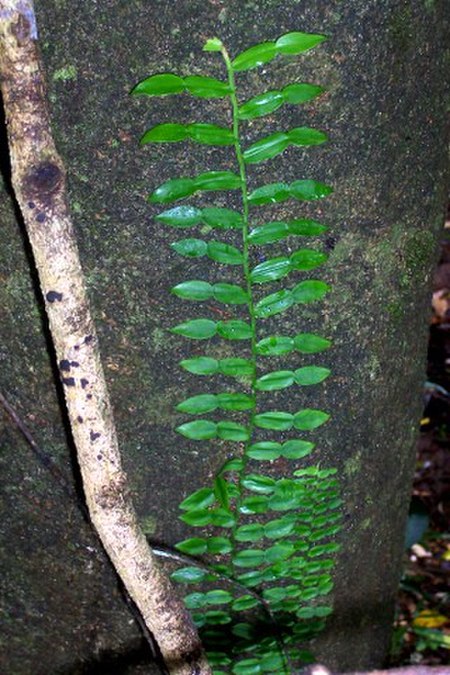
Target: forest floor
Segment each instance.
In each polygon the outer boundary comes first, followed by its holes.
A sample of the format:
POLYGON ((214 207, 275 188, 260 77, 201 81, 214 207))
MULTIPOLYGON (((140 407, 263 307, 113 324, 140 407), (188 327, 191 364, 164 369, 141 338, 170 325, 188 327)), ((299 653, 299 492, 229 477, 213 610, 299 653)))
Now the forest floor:
POLYGON ((421 432, 418 444, 417 462, 407 536, 410 547, 405 555, 405 568, 398 595, 396 620, 392 650, 391 666, 408 665, 438 665, 450 663, 450 404, 450 217, 442 241, 440 262, 434 277, 433 294, 433 313, 430 330, 427 381, 425 389, 425 408, 421 424, 421 432))

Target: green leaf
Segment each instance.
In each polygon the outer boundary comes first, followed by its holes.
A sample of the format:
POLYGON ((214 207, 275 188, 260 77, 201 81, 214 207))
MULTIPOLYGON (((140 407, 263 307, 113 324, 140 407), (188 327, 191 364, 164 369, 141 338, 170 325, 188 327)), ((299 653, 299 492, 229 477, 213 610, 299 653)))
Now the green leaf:
POLYGON ((214 492, 217 499, 221 506, 228 510, 229 507, 229 485, 227 481, 221 476, 216 476, 214 483, 214 492))
POLYGON ((322 264, 327 260, 327 256, 324 253, 310 249, 299 249, 290 256, 291 267, 296 270, 303 271, 307 271, 315 268, 322 264))
POLYGON ((234 526, 236 521, 233 515, 227 510, 222 508, 218 508, 210 512, 211 517, 210 521, 212 525, 219 527, 230 528, 234 526))
POLYGON ((207 604, 206 599, 206 594, 201 592, 196 592, 188 594, 184 598, 184 603, 187 608, 191 610, 201 608, 207 604))
POLYGON ((210 298, 213 294, 213 287, 207 282, 199 280, 190 280, 179 284, 171 289, 172 293, 180 298, 197 301, 204 301, 210 298))
POLYGON ((207 541, 207 551, 212 555, 226 554, 231 552, 233 550, 233 546, 229 538, 221 537, 209 537, 207 541))
POLYGON ((275 371, 267 374, 259 378, 256 382, 256 389, 263 391, 271 391, 285 388, 293 384, 294 380, 294 373, 291 371, 285 370, 283 371, 275 371))
POLYGON ((217 437, 217 424, 208 420, 198 420, 190 422, 181 425, 176 428, 176 431, 182 435, 192 440, 208 440, 217 437))
POLYGON ((274 356, 290 353, 294 348, 294 341, 292 338, 285 336, 270 336, 259 341, 256 346, 257 353, 261 355, 274 356))
POLYGON ((277 544, 267 549, 265 553, 265 558, 266 562, 270 563, 276 562, 280 560, 284 560, 291 556, 295 551, 294 546, 290 543, 286 543, 277 544))
POLYGON ((324 225, 316 221, 309 219, 294 219, 296 220, 289 221, 287 225, 288 225, 289 234, 293 235, 302 236, 317 236, 323 234, 328 228, 324 225))
POLYGON ((173 571, 170 576, 173 581, 180 583, 199 583, 207 579, 209 575, 207 571, 197 567, 186 567, 173 571))
POLYGON ((325 90, 320 86, 307 83, 292 83, 283 88, 282 93, 285 101, 290 104, 297 104, 306 102, 323 93, 325 90))
POLYGON ((236 442, 248 440, 249 436, 248 429, 244 426, 240 424, 234 422, 228 421, 224 421, 217 423, 217 437, 223 440, 238 441, 236 442))
POLYGON ((191 397, 183 401, 175 408, 180 412, 191 414, 201 414, 213 411, 218 407, 218 402, 215 395, 210 394, 204 394, 192 397, 191 397))
POLYGON ((244 161, 248 164, 261 162, 274 157, 284 151, 289 145, 300 146, 308 146, 321 144, 327 140, 327 136, 323 132, 307 127, 297 127, 285 133, 281 132, 277 132, 256 142, 247 148, 243 153, 244 161))
POLYGON ((264 563, 265 558, 265 554, 264 550, 256 549, 246 549, 236 553, 233 557, 232 561, 234 565, 242 567, 256 567, 259 565, 264 563))
POLYGON ((217 241, 210 241, 208 244, 208 257, 215 261, 223 264, 238 265, 243 264, 243 256, 241 252, 233 246, 217 241))
POLYGON ((266 42, 257 44, 242 52, 232 61, 232 66, 235 71, 241 71, 248 70, 269 62, 274 58, 277 52, 276 46, 274 42, 266 42))
POLYGON ((282 290, 267 296, 255 304, 255 315, 259 318, 266 318, 282 312, 292 306, 295 302, 293 293, 289 290, 284 289, 282 290))
POLYGON ((217 323, 217 333, 223 338, 231 340, 237 340, 250 339, 252 336, 252 327, 247 323, 240 320, 230 320, 226 321, 221 321, 217 323))
POLYGON ((216 334, 217 326, 215 322, 207 319, 196 319, 178 325, 171 329, 171 332, 182 335, 182 336, 193 339, 198 339, 202 340, 211 338, 216 334))
POLYGON ((291 292, 294 302, 304 304, 316 301, 322 299, 326 293, 330 290, 330 286, 323 281, 315 280, 305 280, 296 285, 291 292))
POLYGON ((205 224, 211 227, 223 229, 242 228, 243 222, 241 214, 228 208, 220 207, 207 207, 202 210, 202 219, 205 224))
POLYGON ((299 180, 294 182, 290 186, 290 195, 298 200, 302 200, 307 201, 320 199, 327 196, 333 192, 331 186, 312 180, 299 180))
POLYGON ((227 82, 224 82, 211 77, 192 75, 184 78, 184 84, 189 93, 198 97, 205 98, 222 98, 230 93, 230 88, 227 82))
POLYGON ((271 460, 276 459, 280 456, 282 447, 280 443, 267 441, 263 441, 252 444, 246 451, 246 455, 256 460, 271 460))
POLYGON ((241 472, 244 467, 244 463, 242 459, 237 458, 233 458, 229 460, 227 460, 221 469, 221 473, 230 472, 241 472))
POLYGON ((297 127, 288 132, 289 143, 297 147, 314 146, 322 144, 328 141, 328 137, 327 134, 319 130, 307 127, 297 127))
POLYGON ((236 410, 241 411, 255 408, 255 401, 253 396, 242 393, 223 393, 221 394, 217 394, 215 398, 219 407, 225 410, 236 410))
POLYGON ((276 519, 268 522, 264 526, 264 533, 266 537, 273 539, 281 538, 289 535, 294 530, 295 522, 291 520, 280 519, 276 519))
POLYGON ((243 595, 233 601, 232 607, 231 607, 233 611, 237 612, 241 612, 255 607, 259 605, 260 601, 252 595, 243 595))
POLYGON ((203 51, 219 51, 222 49, 223 45, 219 38, 215 37, 207 40, 203 47, 203 51))
POLYGON ((269 282, 280 279, 287 275, 292 268, 291 262, 289 258, 283 256, 271 259, 259 264, 251 271, 250 278, 253 283, 262 283, 269 282))
POLYGON ((248 303, 248 296, 245 290, 239 286, 225 283, 217 283, 212 286, 213 296, 216 301, 228 304, 234 304, 239 305, 248 303))
POLYGON ((206 592, 207 604, 210 605, 223 604, 227 604, 233 601, 233 597, 230 592, 220 589, 214 589, 206 592))
POLYGON ((258 541, 264 537, 264 526, 260 524, 250 524, 241 526, 237 529, 235 535, 235 539, 242 542, 251 541, 258 541))
POLYGON ((171 244, 171 248, 181 255, 187 257, 201 257, 207 254, 207 243, 200 239, 192 238, 180 240, 171 244))
POLYGON ((180 505, 180 509, 187 510, 205 508, 213 504, 215 500, 215 496, 213 490, 209 488, 201 488, 196 491, 183 500, 180 505))
POLYGON ((229 171, 211 171, 199 175, 194 179, 195 189, 206 191, 222 190, 241 189, 241 177, 229 171))
POLYGON ((205 123, 195 123, 186 126, 186 130, 191 139, 201 144, 224 146, 234 144, 234 136, 232 131, 226 128, 223 128, 213 124, 205 123))
POLYGON ((317 335, 309 333, 303 333, 301 334, 297 334, 294 338, 294 345, 296 350, 302 353, 318 353, 328 349, 331 345, 331 341, 327 339, 317 335))
POLYGON ((237 377, 252 377, 254 370, 254 366, 252 361, 246 359, 236 358, 227 358, 219 361, 219 370, 223 375, 237 377))
POLYGON ((279 90, 271 90, 263 93, 252 98, 239 107, 239 119, 254 119, 271 113, 275 111, 284 103, 285 99, 284 95, 279 90))
POLYGON ((270 411, 268 412, 259 414, 254 416, 254 424, 260 428, 277 430, 282 431, 288 430, 292 428, 294 420, 294 416, 292 414, 279 411, 270 411))
POLYGON ((154 142, 175 142, 182 141, 189 138, 189 131, 184 124, 168 123, 166 124, 160 124, 153 127, 146 131, 139 141, 141 145, 154 142))
POLYGON ((191 538, 183 541, 179 543, 175 546, 178 550, 184 553, 191 555, 201 555, 207 552, 207 543, 205 539, 199 538, 191 538))
POLYGON ((307 366, 297 369, 294 373, 294 379, 297 384, 302 386, 307 385, 311 385, 319 383, 326 379, 330 375, 331 371, 327 368, 315 366, 307 366))
POLYGON ((252 245, 261 245, 275 242, 289 236, 290 232, 288 223, 279 221, 273 221, 252 229, 249 233, 249 240, 252 245))
POLYGON ((327 39, 325 35, 299 32, 291 32, 285 34, 278 38, 275 44, 277 52, 284 54, 295 55, 306 51, 314 47, 327 39))
POLYGON ((190 525, 197 527, 203 527, 211 523, 211 518, 210 511, 203 509, 198 509, 196 510, 188 511, 180 516, 180 520, 190 525))
POLYGON ((280 455, 288 459, 300 459, 308 455, 312 452, 315 447, 315 444, 311 442, 298 439, 292 439, 282 444, 280 452, 280 455))
POLYGON ((152 203, 169 203, 185 197, 194 194, 196 190, 196 186, 194 180, 191 178, 178 178, 174 179, 171 179, 157 187, 151 195, 149 196, 148 201, 152 203))
POLYGON ((260 664, 258 659, 252 658, 244 659, 236 663, 233 667, 231 672, 235 675, 260 675, 263 671, 260 664))
POLYGON ((260 513, 265 513, 268 508, 268 497, 261 495, 256 496, 248 497, 243 500, 239 509, 241 513, 246 515, 260 513))
POLYGON ((261 494, 271 494, 273 491, 276 484, 274 479, 266 476, 254 474, 246 474, 242 480, 242 485, 248 490, 261 494))
POLYGON ((264 589, 263 593, 263 597, 266 602, 273 603, 277 603, 282 601, 286 597, 287 593, 285 588, 270 588, 268 589, 264 589))
POLYGON ((180 363, 181 367, 182 367, 189 372, 199 375, 209 375, 217 373, 219 369, 219 362, 215 359, 208 357, 203 356, 199 356, 191 359, 182 360, 180 363))
POLYGON ((290 186, 285 183, 275 183, 273 184, 267 184, 260 187, 251 192, 248 196, 248 202, 252 205, 263 205, 265 204, 282 202, 290 197, 290 186))
POLYGON ((175 227, 188 227, 197 225, 201 221, 202 210, 189 205, 181 205, 168 210, 161 213, 156 216, 156 220, 175 227))
POLYGON ((159 96, 164 95, 182 93, 185 89, 184 79, 176 75, 168 73, 163 74, 154 75, 143 80, 136 85, 131 92, 131 94, 136 95, 159 96))
POLYGON ((312 430, 322 425, 330 419, 330 415, 320 410, 310 409, 305 409, 298 412, 294 415, 294 427, 299 430, 312 430))
POLYGON ((285 133, 277 132, 260 140, 249 146, 243 153, 244 161, 248 164, 261 162, 273 157, 283 152, 289 144, 289 136, 285 133))

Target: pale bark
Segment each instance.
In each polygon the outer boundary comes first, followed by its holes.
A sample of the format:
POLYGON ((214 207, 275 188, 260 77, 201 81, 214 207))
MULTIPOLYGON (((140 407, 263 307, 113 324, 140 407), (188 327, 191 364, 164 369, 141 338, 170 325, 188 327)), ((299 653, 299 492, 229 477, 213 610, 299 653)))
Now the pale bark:
MULTIPOLYGON (((402 667, 383 670, 359 671, 346 672, 346 675, 450 675, 450 667, 444 666, 429 666, 421 665, 413 666, 411 665, 402 667)), ((303 670, 303 675, 343 675, 342 673, 338 673, 331 671, 323 665, 316 664, 303 670)))
POLYGON ((158 565, 137 522, 135 511, 128 493, 126 476, 122 468, 112 412, 101 363, 97 340, 83 281, 83 275, 67 203, 64 166, 55 148, 50 128, 44 81, 37 44, 37 33, 32 2, 28 0, 0 0, 0 63, 1 85, 8 129, 13 185, 33 251, 52 336, 90 516, 107 553, 158 645, 169 672, 178 675, 205 675, 210 672, 198 636, 187 611, 158 565))

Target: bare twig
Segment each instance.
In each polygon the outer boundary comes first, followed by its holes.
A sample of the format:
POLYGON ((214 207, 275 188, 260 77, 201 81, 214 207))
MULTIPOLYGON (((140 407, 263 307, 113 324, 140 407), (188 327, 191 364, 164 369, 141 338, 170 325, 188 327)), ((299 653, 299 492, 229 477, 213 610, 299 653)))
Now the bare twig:
POLYGON ((37 46, 37 33, 32 0, 0 0, 0 63, 1 85, 8 129, 13 185, 32 248, 49 321, 90 516, 104 547, 126 588, 142 615, 147 626, 156 639, 169 672, 175 675, 205 675, 210 673, 197 633, 188 613, 160 568, 138 524, 122 466, 108 393, 101 363, 97 340, 83 281, 83 274, 67 204, 64 166, 55 148, 50 128, 43 73, 37 46))
MULTIPOLYGON (((345 675, 450 675, 450 667, 444 666, 408 666, 384 670, 361 671, 345 672, 345 675)), ((341 675, 340 673, 330 670, 324 666, 319 664, 315 664, 306 668, 302 671, 302 675, 341 675)))

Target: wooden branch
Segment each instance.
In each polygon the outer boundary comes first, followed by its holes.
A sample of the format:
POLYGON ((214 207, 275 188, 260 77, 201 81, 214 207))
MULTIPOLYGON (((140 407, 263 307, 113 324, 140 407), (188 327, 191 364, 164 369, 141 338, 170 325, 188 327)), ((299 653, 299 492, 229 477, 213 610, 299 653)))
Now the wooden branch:
POLYGON ((159 566, 138 524, 121 461, 111 407, 100 358, 96 334, 84 286, 82 270, 67 203, 64 166, 56 150, 51 133, 42 66, 37 46, 37 31, 32 0, 0 0, 0 65, 1 87, 7 123, 12 172, 12 182, 33 251, 54 345, 90 516, 108 555, 158 645, 169 672, 174 675, 209 675, 210 671, 195 628, 189 614, 159 566))
POLYGON ((302 670, 302 675, 450 675, 450 667, 446 666, 423 666, 419 665, 415 666, 407 666, 383 670, 359 671, 345 672, 345 674, 341 674, 330 670, 324 666, 319 664, 315 664, 302 670))

